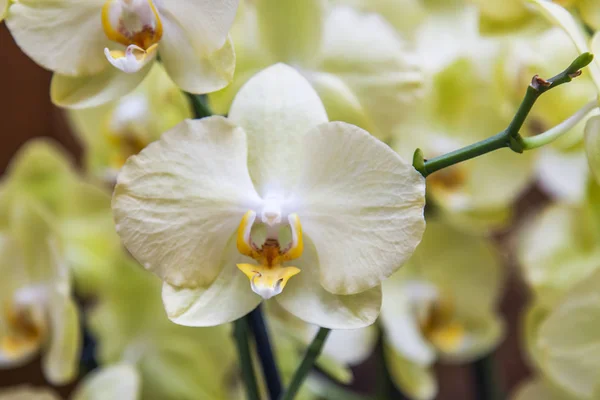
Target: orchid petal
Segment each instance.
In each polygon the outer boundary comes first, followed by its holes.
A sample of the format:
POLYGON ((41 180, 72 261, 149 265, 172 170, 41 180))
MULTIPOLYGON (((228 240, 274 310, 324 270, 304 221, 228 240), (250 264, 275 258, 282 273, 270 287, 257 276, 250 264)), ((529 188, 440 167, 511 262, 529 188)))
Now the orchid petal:
POLYGON ((95 75, 71 77, 59 74, 54 74, 51 84, 50 93, 52 101, 57 106, 76 109, 100 106, 106 103, 119 98, 133 91, 144 79, 154 63, 150 63, 136 73, 128 74, 116 68, 111 67, 95 75))
MULTIPOLYGON (((376 14, 361 14, 348 7, 334 7, 327 18, 322 54, 324 56, 319 70, 338 76, 350 89, 361 103, 361 107, 374 124, 374 129, 368 126, 360 126, 366 129, 372 129, 371 133, 379 137, 389 137, 394 126, 405 118, 407 112, 411 110, 410 106, 419 95, 423 80, 416 55, 411 53, 395 31, 382 17, 376 14)), ((330 114, 330 120, 334 119, 330 114)))
POLYGON ((248 259, 237 252, 235 241, 233 236, 224 252, 220 274, 208 288, 193 288, 187 289, 177 287, 164 282, 162 294, 163 302, 169 318, 177 324, 188 326, 215 326, 236 320, 250 312, 263 300, 252 291, 247 278, 235 265, 248 259))
POLYGON ((122 363, 96 369, 86 376, 78 386, 75 392, 72 396, 72 400, 111 400, 115 399, 124 400, 135 400, 140 399, 141 385, 141 379, 135 367, 129 364, 122 363))
POLYGON ((399 353, 391 346, 385 346, 386 362, 390 370, 390 374, 392 379, 400 389, 413 399, 418 400, 432 400, 436 397, 438 390, 438 386, 433 372, 429 366, 424 366, 409 360, 399 353))
POLYGON ((332 329, 353 329, 362 328, 372 324, 377 318, 381 304, 381 290, 379 286, 358 294, 348 295, 335 295, 322 288, 318 281, 318 268, 320 256, 314 246, 306 236, 304 254, 298 259, 294 261, 294 265, 300 268, 301 272, 289 281, 284 291, 274 298, 284 309, 306 322, 332 329))
POLYGON ((172 27, 177 26, 182 32, 184 36, 191 40, 196 54, 210 54, 220 49, 226 44, 228 33, 231 28, 235 18, 239 0, 222 0, 218 1, 208 0, 198 0, 191 2, 187 0, 171 0, 163 2, 155 2, 161 16, 165 35, 172 27))
POLYGON ((320 99, 309 83, 293 68, 283 64, 277 64, 260 72, 247 82, 237 94, 228 117, 248 133, 248 162, 250 174, 261 196, 274 185, 278 189, 289 190, 299 173, 297 163, 300 158, 298 150, 306 133, 320 123, 327 122, 327 115, 320 99))
POLYGON ((318 56, 323 27, 326 4, 324 0, 306 0, 302 1, 292 0, 260 0, 255 3, 261 40, 275 58, 283 62, 294 63, 302 61, 304 63, 318 56))
POLYGON ((227 243, 246 211, 253 208, 260 200, 255 191, 248 173, 246 160, 247 154, 246 133, 222 117, 211 117, 200 120, 186 120, 164 134, 160 140, 151 144, 138 155, 130 157, 119 174, 113 197, 113 209, 118 231, 126 247, 144 266, 172 285, 189 288, 209 286, 219 275, 222 268, 221 259, 227 243))
POLYGON ((10 5, 6 22, 19 47, 38 64, 57 73, 71 76, 78 75, 95 75, 109 67, 103 53, 104 48, 112 44, 103 32, 100 15, 104 0, 62 0, 52 1, 30 0, 21 0, 10 5))
POLYGON ((314 242, 319 254, 320 283, 325 289, 335 294, 355 294, 377 286, 394 272, 409 258, 419 242, 425 229, 425 221, 423 216, 424 198, 424 178, 409 164, 405 162, 387 146, 359 128, 342 122, 334 122, 321 125, 304 135, 302 147, 295 150, 311 156, 303 159, 302 164, 293 166, 303 173, 293 193, 297 195, 298 213, 305 232, 314 242))
POLYGON ((47 351, 43 354, 42 365, 45 377, 52 383, 56 385, 61 385, 69 382, 77 377, 79 363, 81 344, 79 318, 79 312, 77 306, 68 293, 53 292, 50 296, 49 303, 50 336, 47 351))

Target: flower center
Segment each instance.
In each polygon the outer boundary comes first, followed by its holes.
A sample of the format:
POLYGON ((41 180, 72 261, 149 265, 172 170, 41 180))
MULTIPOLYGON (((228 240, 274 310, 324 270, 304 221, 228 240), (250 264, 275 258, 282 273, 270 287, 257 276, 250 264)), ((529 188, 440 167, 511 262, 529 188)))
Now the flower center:
POLYGON ((35 310, 33 307, 15 304, 8 304, 4 309, 4 317, 7 324, 7 331, 0 340, 0 349, 2 349, 2 353, 10 357, 16 358, 36 350, 40 345, 43 339, 45 327, 43 315, 35 310))
POLYGON ((111 114, 105 127, 103 133, 109 145, 109 165, 112 170, 118 171, 124 164, 128 157, 137 154, 151 142, 151 136, 150 132, 151 128, 148 124, 151 120, 151 117, 147 98, 141 96, 129 96, 122 99, 111 114))
MULTIPOLYGON (((263 298, 268 299, 281 293, 291 277, 299 273, 301 269, 291 266, 282 266, 282 263, 301 257, 303 250, 302 228, 297 214, 289 214, 288 219, 293 241, 286 248, 282 249, 278 239, 269 235, 260 248, 253 242, 250 236, 252 227, 256 218, 256 212, 251 210, 244 215, 238 229, 237 238, 237 248, 240 253, 256 260, 259 264, 237 264, 238 268, 250 279, 252 290, 263 298)), ((281 212, 270 214, 269 202, 265 203, 262 219, 271 227, 277 219, 281 220, 281 212)))
POLYGON ((428 311, 424 317, 420 321, 420 329, 423 335, 435 346, 439 349, 446 352, 451 352, 457 350, 462 344, 465 337, 465 330, 462 324, 455 319, 455 312, 453 302, 447 299, 434 299, 428 306, 428 311))
POLYGON ((163 30, 161 19, 152 0, 107 0, 102 9, 102 23, 105 34, 111 40, 126 46, 126 51, 105 49, 105 54, 110 62, 116 67, 126 72, 136 72, 155 56, 158 44, 162 36, 163 30))

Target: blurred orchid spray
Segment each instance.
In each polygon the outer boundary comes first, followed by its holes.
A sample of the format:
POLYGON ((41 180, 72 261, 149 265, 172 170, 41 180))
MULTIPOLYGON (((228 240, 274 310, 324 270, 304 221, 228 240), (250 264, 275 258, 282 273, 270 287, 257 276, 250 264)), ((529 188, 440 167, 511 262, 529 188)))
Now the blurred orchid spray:
POLYGON ((59 399, 55 386, 73 383, 72 400, 251 399, 436 399, 440 388, 434 369, 436 362, 474 365, 486 400, 508 399, 493 369, 493 353, 508 329, 498 309, 508 276, 519 274, 532 294, 522 318, 522 348, 535 374, 510 395, 517 400, 559 399, 592 400, 599 397, 600 259, 600 62, 590 54, 600 49, 600 3, 592 0, 197 0, 0 0, 0 15, 24 54, 54 73, 49 93, 53 103, 66 109, 67 120, 83 148, 82 168, 50 140, 34 139, 18 151, 0 183, 0 369, 16 368, 39 357, 48 388, 23 385, 0 390, 0 399, 59 399), (544 197, 543 205, 524 215, 521 209, 531 195, 544 197), (372 378, 362 376, 361 365, 376 364, 372 378), (359 390, 371 378, 370 390, 359 390))

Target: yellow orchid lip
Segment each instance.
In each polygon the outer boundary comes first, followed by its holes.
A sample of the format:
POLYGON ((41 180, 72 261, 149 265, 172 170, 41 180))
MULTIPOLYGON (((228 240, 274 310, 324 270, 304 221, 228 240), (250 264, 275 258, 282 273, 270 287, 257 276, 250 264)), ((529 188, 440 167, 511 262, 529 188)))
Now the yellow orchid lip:
POLYGON ((8 329, 8 333, 1 338, 0 343, 1 352, 5 355, 12 358, 17 359, 36 350, 42 344, 44 330, 41 321, 38 320, 31 309, 27 308, 17 308, 7 305, 4 310, 5 317, 8 329))
POLYGON ((162 23, 158 12, 152 0, 107 0, 102 9, 102 26, 107 37, 111 40, 126 46, 135 45, 145 50, 158 43, 162 37, 163 31, 162 23))
POLYGON ((250 209, 243 217, 238 229, 237 238, 237 248, 240 253, 256 260, 260 264, 237 264, 238 268, 250 279, 252 290, 263 298, 268 299, 281 293, 291 277, 299 273, 300 269, 293 266, 282 267, 282 263, 301 257, 303 250, 302 228, 297 214, 289 215, 288 220, 292 235, 292 241, 288 247, 282 250, 278 240, 269 237, 259 249, 250 238, 251 229, 256 217, 256 213, 250 209))
POLYGON ((158 44, 163 34, 162 23, 158 12, 152 0, 107 0, 102 9, 102 26, 107 37, 111 40, 126 46, 126 50, 111 50, 104 48, 105 55, 110 63, 117 68, 127 73, 134 73, 140 70, 157 55, 158 44))

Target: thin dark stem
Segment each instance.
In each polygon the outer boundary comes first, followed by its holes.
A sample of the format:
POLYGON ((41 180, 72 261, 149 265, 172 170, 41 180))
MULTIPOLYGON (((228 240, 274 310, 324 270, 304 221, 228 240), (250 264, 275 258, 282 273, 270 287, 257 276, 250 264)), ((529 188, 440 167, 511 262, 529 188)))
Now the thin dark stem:
POLYGON ((375 354, 377 365, 376 400, 408 400, 397 388, 393 382, 387 362, 384 347, 384 339, 381 334, 375 350, 377 354, 375 354))
POLYGON ((283 400, 293 400, 297 394, 302 384, 312 369, 316 360, 320 354, 326 341, 331 329, 326 328, 320 328, 317 334, 308 348, 300 365, 297 369, 287 390, 280 399, 283 400))
POLYGON ((189 100, 194 112, 194 119, 198 119, 210 116, 214 115, 210 109, 210 108, 206 102, 206 96, 202 95, 196 95, 191 93, 185 92, 185 93, 189 100))
POLYGON ((426 161, 420 149, 416 149, 413 160, 413 166, 425 177, 434 172, 453 165, 479 156, 501 148, 507 147, 518 153, 522 153, 527 148, 519 132, 538 98, 544 93, 555 87, 559 86, 570 81, 581 74, 581 69, 586 66, 592 61, 593 57, 590 53, 584 53, 575 59, 563 72, 548 80, 534 76, 518 109, 508 127, 501 132, 487 139, 438 157, 426 161))
POLYGON ((278 368, 276 364, 269 337, 268 330, 260 305, 248 314, 248 320, 251 332, 254 336, 260 363, 265 377, 270 399, 277 400, 281 395, 283 389, 278 368))
POLYGON ((489 354, 483 358, 473 363, 473 368, 476 393, 476 400, 503 400, 505 397, 499 383, 495 367, 493 354, 489 354))
POLYGON ((252 361, 248 339, 249 335, 247 316, 239 319, 234 322, 234 329, 233 333, 238 353, 242 376, 247 397, 248 400, 259 400, 259 393, 252 361))

